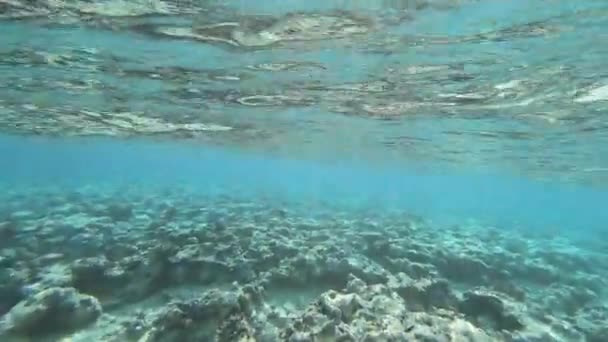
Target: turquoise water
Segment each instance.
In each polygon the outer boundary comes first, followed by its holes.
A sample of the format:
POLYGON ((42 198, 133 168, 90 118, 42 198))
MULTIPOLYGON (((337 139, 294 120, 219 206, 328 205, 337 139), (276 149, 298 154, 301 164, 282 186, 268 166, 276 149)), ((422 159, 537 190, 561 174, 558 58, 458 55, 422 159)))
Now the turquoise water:
POLYGON ((608 341, 608 214, 604 207, 608 196, 608 58, 608 6, 602 1, 243 1, 0 1, 0 266, 0 340, 22 341, 608 341))
POLYGON ((441 165, 425 165, 423 169, 390 165, 376 166, 354 161, 328 163, 305 161, 183 143, 132 141, 128 142, 103 139, 85 139, 76 144, 55 139, 5 137, 2 142, 2 152, 10 166, 2 171, 4 183, 8 188, 23 186, 48 186, 75 189, 95 184, 150 187, 158 189, 186 187, 205 193, 210 192, 218 195, 235 193, 253 201, 257 195, 295 203, 302 202, 312 206, 333 205, 351 210, 370 207, 380 211, 384 209, 408 209, 412 214, 456 223, 460 220, 472 219, 510 229, 515 228, 533 231, 557 231, 565 235, 577 235, 582 231, 593 235, 605 232, 608 212, 603 211, 605 191, 587 186, 536 181, 510 175, 498 170, 452 170, 441 165))

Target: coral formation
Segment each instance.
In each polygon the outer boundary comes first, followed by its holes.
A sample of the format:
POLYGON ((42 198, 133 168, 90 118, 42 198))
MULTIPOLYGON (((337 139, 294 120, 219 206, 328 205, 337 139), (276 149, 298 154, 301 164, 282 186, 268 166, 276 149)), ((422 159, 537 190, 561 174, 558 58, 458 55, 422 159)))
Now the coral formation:
POLYGON ((12 307, 10 311, 3 316, 0 322, 0 336, 5 337, 23 335, 42 335, 57 332, 68 332, 85 327, 98 319, 102 312, 101 306, 95 297, 78 293, 74 288, 65 288, 51 287, 31 295, 12 307))
POLYGON ((39 192, 3 195, 12 208, 4 226, 11 238, 3 242, 0 305, 2 312, 1 335, 7 338, 29 336, 42 339, 57 335, 80 340, 119 341, 332 341, 537 341, 604 340, 607 306, 605 266, 608 262, 604 251, 583 250, 565 240, 524 236, 512 229, 486 234, 487 227, 473 225, 436 233, 441 227, 403 213, 377 213, 373 216, 333 210, 320 219, 305 216, 306 209, 295 206, 279 209, 273 205, 227 197, 215 199, 182 192, 166 192, 161 196, 135 191, 118 195, 88 190, 85 197, 79 193, 39 192))

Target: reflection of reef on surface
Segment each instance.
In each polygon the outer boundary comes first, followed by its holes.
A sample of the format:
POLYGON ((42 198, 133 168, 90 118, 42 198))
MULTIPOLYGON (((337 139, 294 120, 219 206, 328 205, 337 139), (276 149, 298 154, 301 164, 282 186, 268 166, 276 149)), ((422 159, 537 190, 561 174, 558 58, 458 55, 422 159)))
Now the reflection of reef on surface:
MULTIPOLYGON (((10 32, 0 52, 4 83, 0 84, 0 131, 42 135, 64 135, 165 136, 169 138, 192 138, 230 144, 235 141, 260 150, 281 150, 295 157, 303 146, 312 151, 317 140, 325 152, 336 143, 322 143, 351 132, 366 139, 366 146, 390 148, 400 155, 409 157, 414 149, 419 156, 465 163, 473 160, 485 164, 499 160, 502 167, 514 167, 526 173, 546 173, 568 179, 606 183, 605 162, 593 155, 593 148, 606 139, 604 114, 608 100, 607 80, 598 70, 605 70, 606 44, 595 44, 593 38, 607 11, 599 9, 548 12, 503 22, 484 17, 474 18, 485 25, 452 32, 440 25, 429 27, 432 18, 456 20, 467 11, 486 4, 467 1, 389 1, 376 4, 345 2, 334 8, 307 10, 305 5, 268 11, 261 5, 239 9, 241 2, 207 1, 104 1, 0 0, 0 16, 10 32), (432 138, 403 142, 400 136, 417 135, 416 130, 434 132, 432 138), (379 128, 382 124, 402 127, 403 133, 379 128), (557 151, 557 146, 568 146, 569 152, 557 151), (90 32, 96 39, 82 41, 90 32), (21 40, 17 31, 30 34, 21 40), (580 41, 571 36, 582 31, 580 41), (586 54, 572 53, 582 48, 586 54)), ((335 148, 336 153, 363 154, 358 148, 335 148)))
POLYGON ((323 209, 239 200, 234 197, 210 197, 187 191, 144 192, 133 189, 115 194, 92 188, 68 192, 40 188, 27 192, 3 191, 0 212, 0 234, 1 238, 0 335, 3 339, 28 335, 37 339, 69 337, 74 341, 185 341, 189 340, 244 341, 286 341, 320 339, 353 341, 366 340, 450 340, 485 341, 542 340, 566 341, 575 340, 601 341, 606 332, 603 318, 608 314, 606 295, 608 260, 602 246, 584 245, 540 234, 535 236, 477 225, 442 227, 404 213, 365 210, 359 213, 332 208, 323 209))
POLYGON ((259 17, 241 18, 236 22, 228 22, 188 27, 144 25, 138 29, 143 32, 153 33, 167 37, 192 39, 212 43, 216 42, 243 47, 263 47, 275 44, 302 41, 310 41, 345 38, 367 33, 373 29, 373 25, 369 20, 360 18, 348 13, 325 14, 307 13, 294 13, 278 18, 259 17))
POLYGON ((195 13, 203 8, 196 5, 195 1, 133 0, 128 1, 122 0, 83 1, 71 0, 64 1, 48 0, 36 0, 32 1, 14 0, 1 0, 0 3, 4 7, 0 18, 9 19, 26 19, 30 18, 45 19, 50 22, 61 22, 67 18, 85 21, 91 17, 110 17, 108 18, 135 17, 153 15, 170 15, 195 13))
POLYGON ((169 122, 159 118, 148 117, 140 113, 118 112, 97 112, 64 108, 41 110, 34 106, 26 106, 17 112, 9 113, 5 111, 4 117, 0 119, 0 123, 5 125, 9 131, 17 133, 27 133, 38 132, 44 135, 71 136, 75 135, 126 136, 141 136, 158 135, 178 137, 190 137, 217 132, 231 131, 233 127, 201 122, 169 122))

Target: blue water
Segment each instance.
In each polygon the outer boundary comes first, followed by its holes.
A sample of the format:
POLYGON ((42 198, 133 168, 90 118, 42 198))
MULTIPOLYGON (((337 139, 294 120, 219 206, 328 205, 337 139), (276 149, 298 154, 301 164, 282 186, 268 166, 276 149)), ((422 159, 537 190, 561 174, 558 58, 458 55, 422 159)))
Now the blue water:
POLYGON ((259 194, 293 202, 320 205, 329 204, 355 211, 359 208, 400 209, 441 222, 456 224, 471 219, 503 228, 558 232, 566 236, 606 233, 608 214, 603 208, 606 191, 587 186, 537 181, 511 175, 499 170, 451 170, 443 164, 426 164, 424 170, 415 170, 421 166, 404 164, 375 166, 353 161, 328 163, 299 160, 192 144, 145 141, 115 141, 107 139, 68 140, 37 138, 2 137, 1 151, 6 166, 1 171, 3 184, 12 186, 58 186, 75 189, 96 183, 123 186, 136 185, 160 189, 167 189, 183 187, 220 194, 233 192, 250 199, 259 194))
POLYGON ((75 1, 0 1, 0 340, 70 341, 235 341, 244 330, 257 341, 337 341, 344 328, 355 342, 377 332, 390 341, 428 341, 452 335, 455 341, 608 341, 608 210, 608 43, 608 7, 604 1, 311 1, 75 1), (335 303, 332 290, 367 303, 351 311, 335 303), (342 329, 319 328, 339 311, 342 329), (381 292, 360 284, 384 286, 381 292), (296 317, 313 320, 301 326, 296 317), (262 287, 265 295, 247 292, 262 287), (306 318, 305 307, 317 318, 306 318))

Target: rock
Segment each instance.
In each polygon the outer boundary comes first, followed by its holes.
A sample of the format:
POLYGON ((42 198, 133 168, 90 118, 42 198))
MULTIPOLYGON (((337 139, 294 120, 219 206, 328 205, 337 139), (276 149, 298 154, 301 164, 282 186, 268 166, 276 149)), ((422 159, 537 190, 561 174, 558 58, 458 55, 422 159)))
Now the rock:
POLYGON ((608 322, 608 305, 595 305, 584 308, 577 316, 575 324, 578 329, 584 333, 587 342, 603 342, 608 341, 608 325, 605 323, 608 322))
MULTIPOLYGON (((238 327, 240 322, 229 322, 239 316, 248 317, 239 304, 239 292, 210 290, 200 298, 185 302, 179 302, 173 303, 164 309, 157 317, 151 325, 151 329, 138 341, 143 342, 163 341, 161 342, 198 341, 213 340, 213 330, 209 326, 226 327, 238 327)), ((225 338, 228 333, 219 331, 220 337, 225 338)), ((247 332, 251 333, 247 324, 247 332)), ((241 341, 254 341, 245 339, 241 341)), ((239 329, 244 328, 241 324, 239 329)))
POLYGON ((321 295, 319 301, 322 310, 329 314, 335 316, 330 318, 332 318, 339 322, 340 321, 347 323, 351 322, 357 310, 358 310, 362 307, 361 300, 357 294, 340 294, 335 291, 331 290, 321 295))
POLYGON ((144 312, 137 311, 134 316, 127 320, 121 323, 122 329, 122 334, 129 340, 138 340, 145 332, 146 320, 146 316, 144 312))
POLYGON ((27 272, 18 272, 11 268, 0 268, 0 315, 5 314, 23 298, 25 294, 22 290, 27 283, 29 278, 27 272))
POLYGON ((81 291, 89 293, 95 293, 99 287, 104 287, 107 285, 106 276, 106 270, 111 267, 109 261, 104 257, 94 257, 90 258, 80 259, 74 262, 71 268, 72 278, 72 282, 75 287, 81 291))
POLYGON ((8 257, 1 255, 0 256, 0 267, 2 268, 6 268, 11 266, 14 262, 14 260, 13 260, 8 257))
POLYGON ((589 342, 605 342, 608 338, 608 327, 606 326, 597 326, 596 328, 586 333, 586 341, 589 342))
POLYGON ((20 258, 20 256, 14 248, 4 248, 0 250, 0 267, 2 267, 2 269, 6 269, 7 267, 11 267, 15 265, 15 263, 19 262, 20 258))
POLYGON ((40 269, 36 275, 36 283, 30 285, 35 293, 48 288, 59 287, 70 287, 72 283, 72 279, 70 269, 66 266, 62 264, 57 263, 40 269))
POLYGON ((460 311, 474 320, 479 321, 484 318, 488 319, 494 326, 493 328, 500 330, 518 330, 524 327, 522 320, 513 312, 513 305, 506 304, 508 299, 496 293, 482 289, 475 289, 464 294, 464 298, 459 304, 460 311))
POLYGON ((435 308, 453 308, 456 303, 456 298, 449 288, 449 284, 447 281, 439 279, 423 279, 400 284, 394 289, 405 301, 409 310, 418 311, 423 311, 435 308))
POLYGON ((488 277, 494 274, 490 267, 484 262, 478 259, 462 256, 453 255, 446 258, 436 266, 442 275, 451 280, 471 283, 472 282, 485 282, 488 277))
POLYGON ((527 261, 521 265, 513 265, 511 272, 519 276, 524 277, 531 281, 535 282, 539 285, 544 286, 549 286, 553 284, 560 283, 561 277, 560 273, 553 267, 551 267, 548 265, 533 261, 527 261))
POLYGON ((106 215, 110 217, 114 222, 126 221, 130 220, 133 215, 133 210, 131 205, 127 204, 112 204, 108 206, 106 211, 106 215))
POLYGON ((454 312, 442 310, 439 315, 424 312, 416 313, 411 313, 407 310, 404 300, 387 286, 381 284, 367 285, 360 279, 350 275, 347 291, 353 290, 357 293, 330 291, 323 294, 288 326, 281 333, 281 341, 314 341, 318 340, 337 341, 470 341, 488 341, 492 340, 488 335, 468 322, 458 318, 454 312))
POLYGON ((346 288, 347 291, 353 293, 362 293, 366 290, 367 286, 367 284, 362 280, 358 278, 351 274, 350 274, 348 278, 348 282, 346 288))
POLYGON ((406 330, 408 338, 403 341, 452 341, 477 342, 500 341, 501 339, 489 335, 479 328, 450 311, 443 310, 439 310, 432 313, 422 312, 411 313, 406 330))
POLYGON ((137 255, 124 258, 119 262, 113 263, 102 257, 81 259, 76 261, 71 268, 73 286, 79 290, 88 293, 104 298, 112 298, 109 302, 104 301, 104 305, 116 304, 120 305, 129 302, 142 299, 156 290, 165 286, 170 280, 166 275, 167 260, 157 259, 158 255, 146 257, 137 255))
POLYGON ((600 299, 595 293, 581 286, 554 286, 547 289, 547 293, 544 297, 547 305, 560 310, 560 311, 573 316, 580 310, 584 308, 588 303, 598 302, 600 299))
POLYGON ((241 315, 232 315, 223 321, 219 328, 217 330, 215 341, 220 342, 255 342, 255 331, 250 325, 247 319, 241 315))
POLYGON ((164 222, 171 221, 175 219, 178 213, 178 211, 176 207, 174 206, 168 206, 164 211, 162 215, 162 219, 164 222))
POLYGON ((74 288, 60 288, 56 287, 44 290, 20 302, 8 312, 0 323, 0 336, 27 336, 43 334, 51 332, 69 332, 81 328, 96 321, 102 312, 101 305, 95 297, 78 293, 74 288))
POLYGON ((4 244, 5 243, 9 240, 13 239, 17 234, 17 225, 15 222, 11 221, 6 221, 4 222, 0 222, 0 243, 4 244))

